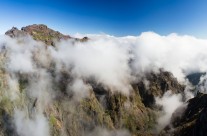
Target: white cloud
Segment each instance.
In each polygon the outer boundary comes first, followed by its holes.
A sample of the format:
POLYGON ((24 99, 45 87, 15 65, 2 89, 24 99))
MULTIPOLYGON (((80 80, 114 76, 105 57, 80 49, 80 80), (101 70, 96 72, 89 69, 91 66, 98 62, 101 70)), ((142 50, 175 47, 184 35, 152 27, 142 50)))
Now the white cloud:
POLYGON ((62 62, 68 69, 72 67, 72 74, 78 77, 90 79, 90 78, 94 78, 96 82, 101 84, 112 91, 120 91, 124 93, 128 93, 131 88, 129 84, 130 78, 131 77, 130 72, 130 68, 128 62, 131 57, 129 54, 129 49, 125 46, 120 46, 121 43, 119 43, 113 39, 107 38, 97 39, 90 41, 86 43, 77 43, 74 45, 70 42, 63 42, 57 45, 57 50, 53 50, 52 55, 57 62, 62 62))
POLYGON ((135 65, 134 65, 137 70, 142 73, 144 71, 152 70, 152 69, 156 71, 156 68, 163 68, 168 71, 172 72, 180 81, 183 81, 184 76, 192 72, 206 71, 207 69, 207 57, 206 53, 207 45, 207 40, 197 39, 195 37, 187 36, 180 36, 176 34, 171 34, 167 36, 161 36, 157 34, 150 32, 145 32, 147 33, 143 33, 138 37, 137 37, 136 42, 134 42, 135 50, 134 51, 136 55, 135 65))
POLYGON ((89 96, 90 92, 88 91, 92 90, 92 86, 91 88, 90 84, 83 83, 85 82, 81 79, 75 79, 72 84, 68 86, 68 92, 70 93, 71 90, 74 94, 74 99, 79 100, 80 100, 89 96))
POLYGON ((161 105, 163 109, 163 113, 161 115, 158 119, 158 124, 157 129, 158 131, 162 130, 165 126, 169 124, 171 119, 172 115, 176 109, 182 105, 183 105, 182 98, 181 94, 174 94, 170 91, 167 91, 163 96, 162 98, 156 98, 156 104, 161 105))
MULTIPOLYGON (((52 100, 54 93, 53 87, 54 83, 63 71, 70 75, 71 80, 66 82, 69 91, 72 90, 78 99, 87 97, 91 87, 87 81, 92 80, 96 82, 96 83, 113 92, 118 91, 128 95, 132 88, 131 83, 141 76, 145 76, 146 72, 157 71, 161 68, 173 73, 173 75, 181 81, 184 81, 187 74, 194 72, 207 72, 207 40, 197 38, 190 36, 180 36, 176 34, 171 34, 164 37, 152 32, 146 32, 138 36, 117 37, 106 35, 89 35, 90 40, 86 42, 63 41, 56 43, 56 47, 51 46, 47 48, 39 42, 37 42, 28 37, 24 37, 16 39, 12 39, 5 36, 0 36, 0 51, 5 53, 6 59, 5 71, 8 73, 10 86, 15 92, 20 90, 14 88, 16 87, 19 74, 21 74, 29 79, 29 83, 26 89, 28 96, 38 99, 39 106, 36 108, 40 110, 34 116, 40 116, 41 121, 34 119, 25 119, 25 113, 16 113, 15 118, 18 128, 18 132, 23 135, 28 135, 29 132, 33 133, 29 126, 37 127, 45 126, 45 128, 49 128, 43 115, 44 108, 52 100), (17 122, 25 122, 28 126, 23 126, 17 122), (29 129, 28 133, 20 131, 29 129)), ((163 106, 165 113, 163 117, 158 121, 163 128, 168 123, 172 114, 178 106, 182 105, 180 94, 172 94, 168 92, 161 98, 157 98, 157 103, 163 106)), ((44 131, 37 135, 48 135, 48 130, 44 131)), ((146 86, 148 86, 148 81, 144 81, 146 86)), ((188 98, 192 97, 192 94, 188 94, 188 98)))
POLYGON ((25 111, 16 110, 14 114, 14 120, 17 131, 17 133, 21 136, 48 136, 50 135, 49 126, 47 120, 44 116, 43 114, 34 114, 36 115, 32 118, 30 118, 27 116, 25 111))
POLYGON ((85 134, 85 136, 130 136, 130 133, 126 130, 109 130, 105 128, 98 127, 96 128, 91 132, 85 134))

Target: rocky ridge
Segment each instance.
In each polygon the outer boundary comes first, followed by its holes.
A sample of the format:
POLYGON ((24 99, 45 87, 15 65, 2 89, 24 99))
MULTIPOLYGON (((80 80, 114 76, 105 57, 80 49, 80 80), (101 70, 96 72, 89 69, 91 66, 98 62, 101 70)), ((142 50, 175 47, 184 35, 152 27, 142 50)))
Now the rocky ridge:
POLYGON ((14 27, 6 32, 5 34, 13 38, 15 37, 26 36, 26 35, 33 36, 31 37, 35 40, 44 42, 47 45, 52 45, 56 44, 54 42, 55 40, 60 41, 62 38, 62 40, 73 39, 77 41, 81 41, 83 42, 88 40, 88 37, 83 37, 82 39, 76 38, 74 38, 68 35, 65 35, 57 31, 55 31, 49 28, 45 25, 41 24, 40 25, 34 24, 35 25, 31 25, 24 27, 22 27, 20 31, 18 28, 14 27))

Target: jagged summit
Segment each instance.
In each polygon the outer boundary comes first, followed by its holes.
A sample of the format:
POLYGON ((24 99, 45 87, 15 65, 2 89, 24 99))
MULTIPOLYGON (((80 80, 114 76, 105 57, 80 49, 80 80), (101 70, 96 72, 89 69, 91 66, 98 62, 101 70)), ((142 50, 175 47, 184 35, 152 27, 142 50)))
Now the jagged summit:
POLYGON ((41 41, 48 45, 54 45, 54 40, 58 40, 58 41, 62 39, 66 40, 69 39, 74 39, 78 41, 87 41, 88 39, 88 37, 81 38, 83 39, 74 38, 68 35, 65 35, 59 32, 49 28, 46 25, 42 24, 32 24, 34 25, 29 25, 25 27, 22 27, 20 31, 18 28, 14 27, 6 32, 5 34, 13 38, 14 37, 16 37, 28 35, 32 36, 34 40, 36 40, 41 41))

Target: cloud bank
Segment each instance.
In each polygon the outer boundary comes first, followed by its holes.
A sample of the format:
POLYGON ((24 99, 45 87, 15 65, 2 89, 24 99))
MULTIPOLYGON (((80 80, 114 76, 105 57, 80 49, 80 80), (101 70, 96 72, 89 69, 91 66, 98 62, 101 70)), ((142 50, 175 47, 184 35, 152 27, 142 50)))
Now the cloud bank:
MULTIPOLYGON (((90 92, 92 89, 90 82, 92 81, 110 91, 113 93, 120 92, 126 95, 129 95, 132 89, 131 84, 139 80, 149 72, 159 72, 160 68, 170 72, 180 81, 184 83, 186 75, 196 72, 207 72, 207 40, 203 39, 198 39, 192 36, 182 36, 175 34, 171 34, 166 36, 162 36, 152 32, 146 32, 138 36, 117 37, 106 35, 89 35, 90 39, 88 42, 77 42, 69 40, 67 41, 56 42, 55 46, 46 46, 42 43, 33 40, 29 37, 25 37, 14 39, 12 39, 6 36, 0 36, 0 50, 1 54, 4 58, 3 68, 8 75, 7 76, 12 96, 12 100, 17 99, 20 95, 19 90, 15 88, 19 85, 19 79, 22 78, 29 84, 24 88, 27 95, 33 102, 28 108, 22 107, 24 108, 17 107, 15 111, 14 121, 17 126, 17 132, 21 135, 32 135, 36 136, 43 135, 50 135, 49 130, 48 122, 44 114, 45 107, 52 103, 52 100, 56 98, 58 89, 56 83, 61 81, 62 77, 62 72, 69 76, 64 80, 65 88, 63 89, 64 93, 72 93, 76 101, 89 96, 90 92), (39 127, 39 125, 44 128, 37 133, 30 131, 30 126, 35 127, 39 127), (28 116, 22 111, 29 110, 28 116), (25 122, 26 125, 20 125, 20 122, 25 122), (23 132, 28 129, 27 133, 23 132)), ((166 112, 163 119, 168 122, 170 119, 171 115, 182 103, 180 99, 180 94, 175 96, 167 92, 163 98, 157 99, 157 103, 161 104, 166 112)), ((166 125, 166 122, 161 121, 162 126, 166 125)), ((110 135, 113 132, 104 132, 110 135)), ((145 81, 146 85, 150 83, 145 81)))

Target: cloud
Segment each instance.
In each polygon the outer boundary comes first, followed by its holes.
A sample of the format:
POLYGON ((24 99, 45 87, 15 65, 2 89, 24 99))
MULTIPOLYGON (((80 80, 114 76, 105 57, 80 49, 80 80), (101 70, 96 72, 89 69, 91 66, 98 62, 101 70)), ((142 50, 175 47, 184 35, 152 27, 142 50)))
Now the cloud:
POLYGON ((128 93, 131 88, 130 83, 130 76, 131 78, 130 71, 131 73, 128 63, 131 57, 129 54, 129 49, 125 46, 119 46, 122 45, 113 39, 107 38, 101 39, 95 39, 86 43, 82 43, 80 42, 73 44, 69 41, 65 41, 57 44, 57 50, 52 50, 52 56, 59 65, 63 65, 67 67, 67 69, 72 69, 71 74, 76 77, 79 77, 87 79, 94 79, 97 83, 102 85, 112 91, 120 91, 124 93, 128 93))
POLYGON ((68 86, 68 92, 69 94, 71 90, 74 94, 74 99, 76 99, 78 101, 89 96, 90 92, 88 92, 92 90, 92 88, 90 84, 83 83, 85 82, 81 79, 75 79, 72 84, 68 86))
MULTIPOLYGON (((164 36, 151 32, 146 32, 138 36, 117 37, 106 35, 89 35, 90 40, 86 42, 76 42, 72 40, 57 42, 55 46, 44 46, 43 43, 32 40, 31 37, 21 37, 16 39, 12 39, 6 36, 0 36, 0 52, 5 57, 4 61, 3 68, 8 75, 7 79, 10 87, 10 91, 13 95, 11 99, 18 97, 18 91, 23 91, 16 88, 19 84, 19 79, 23 77, 28 83, 24 89, 26 95, 31 103, 36 99, 37 103, 33 118, 28 118, 24 109, 19 108, 15 109, 15 123, 19 134, 24 135, 30 135, 30 133, 36 135, 49 135, 49 126, 46 118, 43 113, 48 104, 51 104, 56 94, 60 89, 58 83, 63 80, 67 93, 73 92, 75 100, 81 100, 81 99, 89 96, 90 90, 92 90, 90 83, 92 82, 103 87, 112 92, 120 92, 127 95, 130 94, 131 84, 136 82, 149 72, 159 72, 160 68, 173 73, 174 76, 180 81, 184 82, 186 75, 196 72, 207 72, 207 40, 203 39, 198 39, 192 36, 180 36, 176 34, 172 34, 164 36), (42 126, 46 129, 41 132, 32 132, 31 127, 37 128, 42 126), (66 73, 70 80, 62 79, 61 73, 66 73), (25 122, 22 125, 18 122, 25 122)), ((166 92, 162 98, 157 98, 156 103, 162 105, 165 112, 162 117, 158 121, 162 128, 169 122, 172 114, 176 109, 178 107, 183 104, 180 94, 173 94, 170 92, 166 92)), ((108 135, 119 134, 119 132, 110 132, 103 130, 103 133, 108 135)), ((191 98, 193 94, 186 92, 186 97, 191 98)), ((147 88, 149 83, 146 79, 144 83, 147 88)), ((99 128, 96 132, 102 132, 99 128)))
POLYGON ((32 118, 30 118, 27 116, 25 111, 16 110, 14 114, 14 120, 17 132, 20 136, 48 136, 50 135, 49 126, 47 120, 44 116, 43 114, 34 114, 36 115, 32 118))
MULTIPOLYGON (((197 88, 197 91, 199 91, 199 92, 207 94, 207 75, 204 75, 200 77, 200 81, 197 88)), ((196 92, 196 93, 197 93, 198 92, 196 92)))
POLYGON ((157 71, 157 69, 162 68, 173 73, 173 75, 179 79, 179 81, 183 81, 185 76, 190 73, 195 72, 207 71, 207 57, 206 53, 207 45, 207 40, 199 39, 196 38, 191 36, 180 36, 176 34, 172 34, 165 36, 161 36, 155 33, 151 32, 146 32, 141 34, 141 35, 137 37, 134 43, 134 53, 136 56, 134 66, 138 73, 142 73, 146 71, 153 71, 151 70, 157 71))
POLYGON ((176 34, 171 34, 164 37, 152 32, 145 32, 139 36, 115 37, 107 35, 91 35, 90 40, 86 42, 62 41, 56 44, 56 47, 49 47, 46 49, 41 43, 34 41, 29 38, 15 39, 11 39, 7 37, 1 37, 1 46, 6 46, 8 59, 7 66, 7 70, 13 72, 18 72, 29 73, 37 71, 38 67, 49 68, 52 62, 56 64, 56 71, 60 71, 64 68, 70 71, 70 74, 78 78, 95 80, 99 84, 112 91, 120 91, 127 94, 131 88, 130 83, 137 77, 145 75, 145 73, 151 71, 158 72, 160 68, 173 73, 174 76, 180 81, 184 81, 187 74, 194 72, 203 72, 207 71, 207 56, 206 52, 207 46, 207 40, 200 39, 190 36, 180 36, 176 34))
POLYGON ((97 127, 93 130, 94 131, 84 134, 84 136, 130 136, 130 133, 126 130, 109 130, 105 128, 97 127))
POLYGON ((160 117, 159 117, 157 121, 158 121, 158 123, 157 130, 159 131, 163 129, 164 127, 170 123, 172 115, 177 108, 183 105, 182 98, 181 94, 174 94, 170 91, 167 91, 163 96, 162 98, 156 98, 156 104, 161 105, 163 109, 162 112, 163 110, 163 112, 160 117))
MULTIPOLYGON (((179 35, 175 33, 170 34, 166 36, 162 36, 156 33, 152 32, 143 32, 140 36, 135 36, 117 37, 106 35, 85 35, 90 37, 92 41, 99 41, 99 43, 103 45, 107 44, 111 45, 108 42, 112 43, 124 48, 124 49, 128 50, 128 54, 133 61, 130 68, 133 73, 140 76, 144 73, 152 71, 157 72, 162 68, 173 73, 173 75, 180 81, 185 81, 185 76, 191 73, 198 72, 203 72, 207 71, 207 56, 206 52, 207 46, 207 39, 199 39, 192 36, 184 35, 179 35)), ((92 43, 96 46, 95 42, 92 43)))

